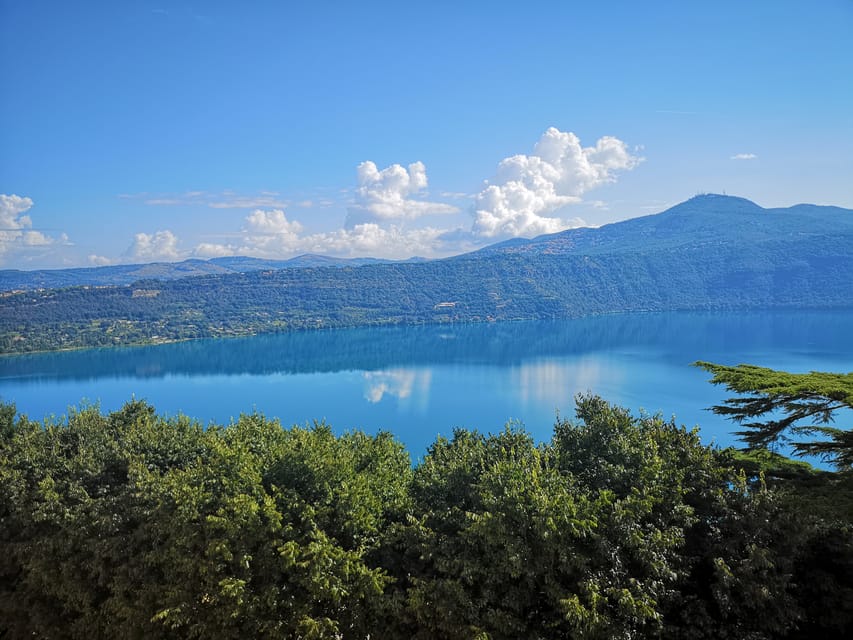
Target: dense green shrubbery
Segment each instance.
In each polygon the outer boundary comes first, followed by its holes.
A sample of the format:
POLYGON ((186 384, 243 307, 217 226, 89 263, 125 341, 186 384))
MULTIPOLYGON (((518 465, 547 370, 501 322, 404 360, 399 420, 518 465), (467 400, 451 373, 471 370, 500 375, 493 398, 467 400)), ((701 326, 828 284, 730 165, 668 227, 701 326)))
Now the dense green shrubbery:
POLYGON ((826 486, 849 501, 853 482, 842 473, 778 473, 766 484, 761 470, 773 464, 702 446, 696 434, 656 417, 636 417, 593 396, 578 398, 576 420, 558 420, 551 442, 538 445, 523 430, 509 427, 494 436, 458 430, 450 440, 438 439, 414 467, 400 444, 387 433, 336 435, 324 424, 286 429, 258 414, 244 415, 232 426, 203 428, 185 417, 165 419, 138 400, 107 416, 91 406, 69 416, 65 423, 41 425, 2 407, 0 420, 0 638, 638 638, 770 638, 841 637, 853 629, 853 535, 848 513, 825 499, 826 486))

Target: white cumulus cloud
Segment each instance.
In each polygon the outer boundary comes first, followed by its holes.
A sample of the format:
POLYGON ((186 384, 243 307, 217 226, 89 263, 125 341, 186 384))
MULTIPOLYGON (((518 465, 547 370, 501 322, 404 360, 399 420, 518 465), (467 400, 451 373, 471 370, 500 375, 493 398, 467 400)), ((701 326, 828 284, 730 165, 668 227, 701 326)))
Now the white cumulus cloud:
POLYGON ((302 229, 302 225, 296 221, 289 221, 284 211, 280 209, 276 209, 268 211, 257 209, 248 215, 246 218, 247 225, 250 232, 256 234, 262 234, 274 236, 282 235, 297 236, 302 229))
POLYGON ((495 176, 475 198, 473 234, 482 238, 493 239, 551 233, 583 224, 580 219, 568 220, 557 215, 562 208, 581 201, 582 194, 596 187, 615 181, 617 172, 632 169, 642 161, 640 157, 633 155, 623 141, 611 136, 601 137, 593 147, 583 147, 575 134, 550 127, 536 144, 532 155, 517 155, 506 158, 499 163, 495 176))
POLYGON ((410 219, 415 219, 426 215, 458 213, 459 209, 448 204, 417 199, 410 197, 424 191, 428 184, 425 165, 421 162, 414 162, 406 168, 398 164, 394 164, 380 171, 373 161, 365 161, 357 166, 358 186, 355 193, 356 201, 349 209, 345 226, 349 228, 363 223, 410 219))
MULTIPOLYGON (((313 253, 343 257, 361 257, 366 256, 395 259, 408 258, 417 255, 432 255, 441 242, 441 237, 446 231, 434 228, 404 229, 395 225, 385 227, 375 223, 362 223, 349 228, 343 228, 328 232, 300 235, 301 225, 295 221, 280 220, 281 233, 256 233, 257 226, 266 227, 268 220, 264 219, 260 225, 247 224, 238 243, 223 244, 206 242, 198 244, 192 254, 205 258, 244 255, 273 259, 282 259, 305 253, 313 253)), ((259 217, 255 216, 254 221, 258 223, 259 217)))
POLYGON ((126 252, 125 255, 133 259, 150 260, 174 260, 179 258, 180 254, 177 247, 178 243, 178 237, 169 230, 161 230, 153 234, 139 233, 135 234, 133 242, 126 252))
POLYGON ((299 249, 300 241, 300 234, 303 228, 299 221, 289 221, 284 211, 280 209, 268 210, 257 209, 249 214, 246 218, 246 225, 243 230, 245 244, 238 252, 267 257, 279 257, 290 254, 299 249))
POLYGON ((112 264, 114 261, 107 257, 95 254, 90 254, 87 258, 89 264, 93 266, 106 266, 112 264))
POLYGON ((33 228, 32 219, 27 213, 33 206, 32 198, 15 195, 0 194, 0 261, 7 254, 16 250, 57 244, 70 245, 67 234, 62 233, 59 238, 55 238, 33 228))
POLYGON ((386 258, 407 258, 417 255, 432 256, 442 244, 446 230, 429 227, 405 228, 403 223, 428 215, 458 213, 458 208, 447 204, 422 200, 411 197, 424 191, 428 184, 425 166, 420 162, 411 163, 407 169, 397 163, 380 171, 373 162, 367 161, 357 166, 358 186, 355 192, 355 203, 350 207, 343 227, 329 232, 305 233, 301 222, 289 219, 283 209, 256 209, 246 216, 245 223, 236 242, 226 243, 203 242, 197 245, 193 252, 196 256, 208 258, 235 255, 245 255, 277 259, 289 257, 303 253, 318 253, 344 257, 367 256, 386 258))
POLYGON ((757 159, 758 155, 751 153, 739 153, 730 157, 731 160, 752 160, 757 159))
MULTIPOLYGON (((25 246, 43 246, 53 244, 56 240, 38 231, 29 230, 22 232, 20 237, 21 243, 25 246)), ((67 236, 63 235, 62 240, 67 242, 67 236)))
POLYGON ((11 230, 15 230, 32 226, 31 219, 26 215, 22 215, 33 206, 33 202, 31 198, 27 197, 23 197, 13 194, 12 195, 0 194, 0 224, 4 231, 11 230))
POLYGON ((301 244, 305 252, 316 253, 327 253, 345 257, 368 256, 395 259, 402 259, 414 256, 430 256, 434 254, 445 231, 430 227, 414 229, 407 229, 394 225, 387 228, 375 223, 362 223, 350 228, 336 230, 332 232, 313 234, 304 238, 301 244))
MULTIPOLYGON (((435 257, 477 248, 487 242, 515 236, 531 236, 585 225, 583 220, 560 215, 562 207, 582 201, 581 196, 593 188, 614 181, 618 172, 634 168, 642 159, 633 154, 620 139, 602 136, 593 147, 583 147, 575 134, 550 128, 540 138, 531 155, 515 155, 500 162, 494 178, 473 200, 474 223, 468 231, 454 221, 449 225, 431 225, 424 217, 439 214, 457 214, 462 211, 454 205, 428 200, 426 168, 422 162, 415 162, 406 167, 395 163, 381 170, 370 160, 357 166, 357 187, 350 193, 353 199, 342 227, 331 231, 308 232, 299 221, 290 219, 283 208, 256 209, 246 216, 244 225, 236 237, 223 243, 204 242, 197 245, 192 254, 201 257, 244 255, 280 259, 304 253, 315 253, 345 257, 364 256, 400 259, 414 256, 435 257)), ((600 207, 607 205, 597 201, 592 205, 600 207)), ((444 197, 465 195, 444 193, 444 197)))
POLYGON ((201 258, 213 258, 231 256, 237 255, 237 247, 230 245, 204 242, 197 245, 193 251, 194 255, 201 258))

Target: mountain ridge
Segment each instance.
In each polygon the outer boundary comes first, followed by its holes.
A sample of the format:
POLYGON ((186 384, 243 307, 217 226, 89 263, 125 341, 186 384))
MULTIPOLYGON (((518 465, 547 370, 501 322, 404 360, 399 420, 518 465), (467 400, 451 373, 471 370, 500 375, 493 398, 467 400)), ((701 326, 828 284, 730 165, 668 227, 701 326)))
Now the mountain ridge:
POLYGON ((0 353, 133 344, 347 326, 508 321, 650 311, 781 309, 853 309, 853 210, 809 205, 785 209, 764 209, 748 201, 722 197, 692 199, 656 215, 636 218, 598 228, 576 229, 437 260, 257 270, 165 280, 149 279, 122 286, 66 288, 3 294, 0 300, 0 353))
MULTIPOLYGON (((0 291, 26 290, 44 288, 59 288, 73 286, 114 286, 129 285, 137 281, 146 279, 170 280, 188 277, 242 273, 258 270, 327 266, 332 267, 358 266, 365 264, 397 262, 378 258, 343 258, 307 253, 289 259, 275 260, 244 256, 232 256, 204 259, 192 257, 178 262, 160 262, 53 269, 24 270, 12 269, 0 270, 0 291)), ((412 258, 408 260, 420 260, 420 258, 412 258)))
MULTIPOLYGON (((657 213, 625 219, 597 227, 581 227, 530 238, 511 238, 474 251, 438 259, 451 260, 498 252, 523 253, 539 250, 544 244, 553 253, 575 252, 598 253, 611 249, 615 243, 621 243, 624 249, 635 250, 637 241, 655 240, 652 234, 660 232, 661 223, 665 224, 669 233, 704 233, 704 241, 712 240, 707 236, 711 231, 744 232, 744 219, 760 224, 762 216, 784 213, 807 218, 812 224, 818 212, 849 216, 848 227, 853 227, 853 210, 833 206, 802 203, 785 208, 765 208, 743 197, 717 194, 701 194, 657 213), (697 216, 711 217, 712 226, 692 226, 684 222, 697 216), (720 227, 718 218, 721 214, 730 217, 728 226, 720 227), (632 241, 627 234, 638 234, 632 241), (682 220, 679 225, 672 225, 674 220, 682 220)), ((129 285, 141 280, 170 280, 178 278, 292 268, 321 267, 343 268, 382 263, 423 262, 424 258, 414 257, 403 260, 391 260, 371 257, 345 258, 308 253, 286 259, 277 260, 245 256, 229 256, 206 259, 190 258, 177 262, 159 262, 60 269, 45 269, 29 271, 13 269, 0 270, 0 291, 61 288, 72 286, 94 286, 129 285)), ((750 230, 754 241, 759 241, 770 235, 760 225, 750 230)), ((684 243, 697 242, 700 237, 684 237, 684 243)), ((664 245, 659 237, 648 248, 664 245)))
POLYGON ((706 194, 694 197, 658 213, 628 219, 593 228, 576 228, 542 236, 507 246, 495 245, 480 250, 488 252, 496 250, 518 252, 531 251, 547 244, 549 250, 557 252, 573 251, 598 253, 620 242, 623 248, 636 249, 639 241, 648 242, 648 249, 671 246, 673 236, 681 240, 680 244, 689 244, 714 240, 744 239, 741 234, 748 233, 751 242, 777 239, 779 231, 807 233, 816 231, 814 225, 821 222, 821 214, 839 217, 819 226, 817 230, 827 233, 837 230, 840 222, 842 230, 853 232, 853 210, 832 206, 800 204, 785 208, 764 208, 745 198, 712 194, 706 194))

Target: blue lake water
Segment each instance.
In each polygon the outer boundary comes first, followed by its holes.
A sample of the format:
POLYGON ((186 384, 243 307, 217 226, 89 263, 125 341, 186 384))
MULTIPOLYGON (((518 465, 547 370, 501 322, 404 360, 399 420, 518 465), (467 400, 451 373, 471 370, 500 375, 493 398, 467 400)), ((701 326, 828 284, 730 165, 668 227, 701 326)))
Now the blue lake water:
POLYGON ((163 414, 185 413, 204 423, 226 423, 241 413, 257 410, 288 425, 325 419, 338 432, 356 428, 370 432, 391 430, 417 459, 438 434, 448 436, 456 426, 496 432, 509 420, 521 421, 537 440, 549 439, 556 413, 572 417, 574 394, 590 391, 634 411, 659 412, 689 426, 700 425, 703 441, 735 446, 734 425, 705 409, 727 397, 726 390, 708 385, 709 374, 689 365, 698 359, 728 364, 749 363, 793 371, 853 371, 853 311, 841 312, 691 313, 623 315, 573 320, 494 324, 372 328, 298 333, 241 339, 196 341, 161 346, 82 351, 0 358, 0 396, 32 418, 66 414, 69 407, 97 401, 105 412, 116 409, 133 396, 148 400, 163 414))

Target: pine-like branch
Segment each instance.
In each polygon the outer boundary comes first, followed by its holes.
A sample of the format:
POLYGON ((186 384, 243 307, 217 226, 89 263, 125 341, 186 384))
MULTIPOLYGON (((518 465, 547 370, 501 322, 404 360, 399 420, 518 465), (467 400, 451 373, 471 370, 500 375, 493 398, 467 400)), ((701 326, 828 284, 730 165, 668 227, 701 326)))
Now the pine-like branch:
POLYGON ((736 433, 750 449, 769 447, 778 442, 791 442, 796 455, 815 455, 842 467, 850 465, 853 460, 853 436, 850 431, 825 426, 834 421, 836 413, 840 410, 853 408, 853 374, 814 372, 798 374, 750 365, 725 366, 706 362, 694 363, 713 374, 712 384, 723 385, 731 392, 746 394, 724 400, 723 404, 710 407, 714 413, 725 416, 745 427, 736 433), (812 436, 818 434, 829 436, 828 440, 805 442, 793 441, 791 435, 812 436))

